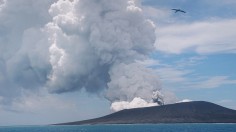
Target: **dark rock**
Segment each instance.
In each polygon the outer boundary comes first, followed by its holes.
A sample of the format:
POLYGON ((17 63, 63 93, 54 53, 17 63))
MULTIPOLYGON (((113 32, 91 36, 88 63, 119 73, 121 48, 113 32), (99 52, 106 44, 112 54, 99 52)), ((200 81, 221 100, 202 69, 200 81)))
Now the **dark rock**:
POLYGON ((149 123, 154 123, 152 124, 159 123, 236 123, 236 111, 231 109, 226 108, 212 103, 201 101, 194 101, 196 102, 191 102, 179 103, 167 105, 150 107, 142 108, 129 109, 120 111, 106 116, 94 119, 81 121, 57 124, 55 125, 71 125, 94 124, 126 124, 149 123))

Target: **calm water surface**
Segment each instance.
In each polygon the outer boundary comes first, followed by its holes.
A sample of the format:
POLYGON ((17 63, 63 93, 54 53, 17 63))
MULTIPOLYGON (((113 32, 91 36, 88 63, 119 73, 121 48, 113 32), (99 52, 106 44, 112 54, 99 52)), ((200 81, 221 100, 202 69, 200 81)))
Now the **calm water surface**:
POLYGON ((0 127, 0 132, 236 132, 236 124, 159 124, 155 125, 151 124, 140 124, 138 125, 92 125, 72 126, 14 126, 0 127))

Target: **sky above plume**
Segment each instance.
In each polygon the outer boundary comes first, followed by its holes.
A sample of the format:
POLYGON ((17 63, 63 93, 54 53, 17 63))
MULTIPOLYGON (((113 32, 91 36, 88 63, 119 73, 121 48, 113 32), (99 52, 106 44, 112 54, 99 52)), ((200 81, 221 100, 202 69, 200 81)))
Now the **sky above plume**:
POLYGON ((102 116, 121 109, 156 105, 152 100, 153 92, 159 93, 155 96, 166 103, 172 103, 184 101, 196 100, 210 101, 236 110, 236 38, 236 4, 235 0, 148 0, 70 0, 0 0, 0 125, 15 125, 46 124, 80 120, 102 116), (175 13, 172 8, 180 8, 188 13, 175 13))

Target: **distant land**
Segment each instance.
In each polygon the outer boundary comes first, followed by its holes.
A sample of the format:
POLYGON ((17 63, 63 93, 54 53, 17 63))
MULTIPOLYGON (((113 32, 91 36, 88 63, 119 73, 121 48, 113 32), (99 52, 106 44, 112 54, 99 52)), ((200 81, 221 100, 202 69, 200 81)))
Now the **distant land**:
POLYGON ((188 102, 172 104, 167 105, 150 107, 130 109, 123 110, 106 116, 94 119, 64 123, 58 124, 54 124, 57 125, 80 125, 91 124, 89 125, 98 124, 144 124, 149 123, 153 124, 160 123, 236 123, 236 110, 229 109, 209 102, 201 101, 196 101, 192 102, 188 102))

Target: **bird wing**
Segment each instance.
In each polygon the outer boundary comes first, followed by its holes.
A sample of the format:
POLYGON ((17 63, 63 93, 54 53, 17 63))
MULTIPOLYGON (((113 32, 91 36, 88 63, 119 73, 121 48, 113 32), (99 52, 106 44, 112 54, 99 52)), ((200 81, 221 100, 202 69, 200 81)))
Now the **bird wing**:
POLYGON ((176 9, 171 9, 175 11, 175 13, 176 13, 180 10, 176 9))
POLYGON ((171 9, 175 11, 175 13, 179 12, 186 13, 186 12, 180 9, 171 9))

